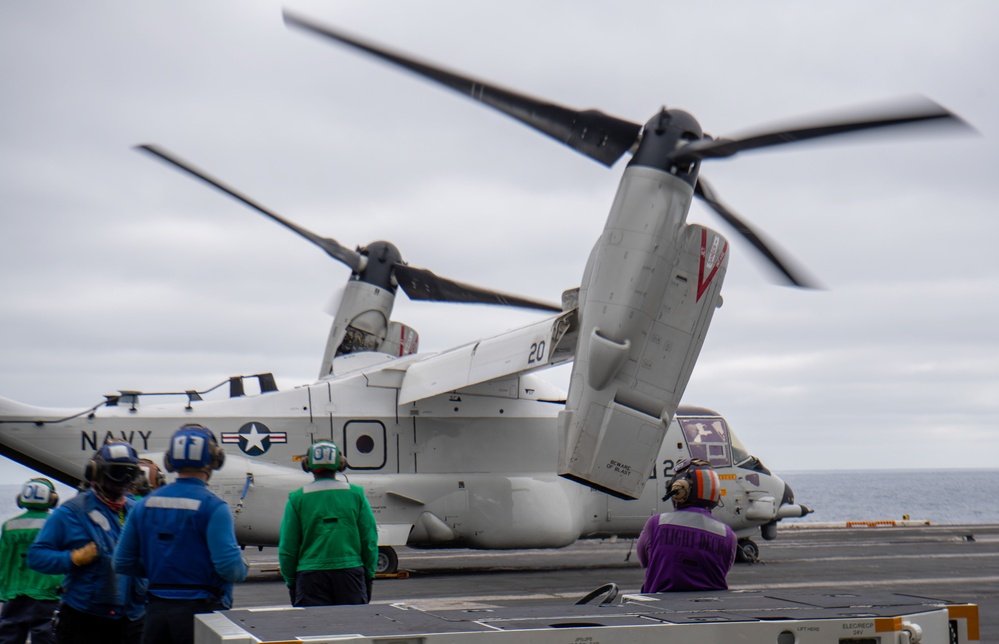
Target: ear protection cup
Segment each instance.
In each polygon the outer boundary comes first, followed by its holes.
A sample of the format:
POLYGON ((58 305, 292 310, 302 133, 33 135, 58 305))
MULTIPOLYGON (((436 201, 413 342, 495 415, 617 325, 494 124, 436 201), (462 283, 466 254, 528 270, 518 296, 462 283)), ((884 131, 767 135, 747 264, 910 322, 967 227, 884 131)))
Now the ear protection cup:
POLYGON ((97 474, 97 464, 95 460, 91 459, 85 467, 85 471, 84 475, 85 481, 89 482, 93 482, 96 478, 97 474))
POLYGON ((718 505, 721 498, 721 481, 709 462, 699 459, 686 459, 679 463, 673 476, 668 483, 667 492, 663 499, 665 501, 672 498, 677 507, 689 505, 710 509, 718 505))
POLYGON ((690 497, 690 483, 685 479, 680 479, 675 481, 670 485, 669 492, 669 498, 672 498, 676 504, 683 504, 687 503, 690 497))
POLYGON ((45 510, 53 508, 59 503, 59 496, 53 483, 48 479, 39 477, 31 479, 25 483, 17 497, 17 506, 22 509, 28 509, 45 510))
POLYGON ((212 439, 209 446, 211 457, 210 466, 212 470, 218 470, 223 467, 225 460, 225 453, 215 438, 214 434, 212 434, 212 439))

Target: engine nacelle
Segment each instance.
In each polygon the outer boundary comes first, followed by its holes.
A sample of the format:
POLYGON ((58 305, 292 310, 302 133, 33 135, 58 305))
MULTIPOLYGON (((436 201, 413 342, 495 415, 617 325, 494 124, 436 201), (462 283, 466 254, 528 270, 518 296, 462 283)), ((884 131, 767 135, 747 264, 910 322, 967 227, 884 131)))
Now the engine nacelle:
POLYGON ((395 295, 391 290, 359 280, 352 280, 347 283, 334 318, 320 371, 320 379, 331 374, 333 360, 336 356, 365 351, 376 351, 399 357, 417 353, 419 338, 417 332, 407 325, 389 320, 393 308, 395 295))
POLYGON ((722 301, 719 293, 727 265, 727 241, 719 234, 701 226, 683 224, 692 196, 691 186, 661 171, 642 167, 628 167, 605 230, 592 253, 580 291, 580 331, 566 407, 559 417, 560 437, 559 475, 622 498, 639 498, 654 466, 656 456, 688 381, 713 313, 722 301))

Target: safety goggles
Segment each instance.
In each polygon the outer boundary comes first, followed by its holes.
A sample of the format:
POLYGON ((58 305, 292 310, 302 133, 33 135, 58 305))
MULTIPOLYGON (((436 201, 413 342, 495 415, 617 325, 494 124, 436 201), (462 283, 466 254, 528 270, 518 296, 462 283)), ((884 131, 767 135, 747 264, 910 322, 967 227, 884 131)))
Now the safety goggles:
POLYGON ((123 484, 132 482, 140 473, 138 466, 131 464, 120 464, 110 463, 103 466, 103 476, 107 479, 114 482, 123 484))

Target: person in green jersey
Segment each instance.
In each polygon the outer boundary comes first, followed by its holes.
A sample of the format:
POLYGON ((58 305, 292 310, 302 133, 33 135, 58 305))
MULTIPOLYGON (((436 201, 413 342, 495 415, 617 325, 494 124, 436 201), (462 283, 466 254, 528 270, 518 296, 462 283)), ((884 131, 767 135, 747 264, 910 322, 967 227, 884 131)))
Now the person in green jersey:
POLYGON ((293 605, 297 607, 348 604, 363 604, 369 602, 378 559, 378 537, 373 513, 361 487, 339 479, 335 476, 346 468, 346 464, 335 442, 324 440, 313 443, 302 462, 303 469, 313 474, 314 482, 289 494, 281 526, 278 555, 281 574, 289 588, 293 605))
POLYGON ((49 644, 54 641, 53 616, 58 604, 60 586, 64 576, 38 573, 28 567, 25 560, 26 553, 59 500, 54 484, 46 478, 34 478, 25 483, 17 497, 17 506, 27 511, 3 523, 0 539, 0 598, 4 603, 0 616, 0 644, 24 644, 30 634, 32 644, 49 644))

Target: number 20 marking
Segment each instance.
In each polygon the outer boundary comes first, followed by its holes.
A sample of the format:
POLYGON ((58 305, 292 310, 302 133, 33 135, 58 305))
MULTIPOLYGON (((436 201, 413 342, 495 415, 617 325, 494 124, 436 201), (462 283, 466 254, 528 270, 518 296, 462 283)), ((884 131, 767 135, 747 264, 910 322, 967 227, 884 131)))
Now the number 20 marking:
POLYGON ((539 341, 541 342, 532 343, 529 354, 528 364, 539 363, 544 362, 544 357, 546 345, 545 341, 539 341))

